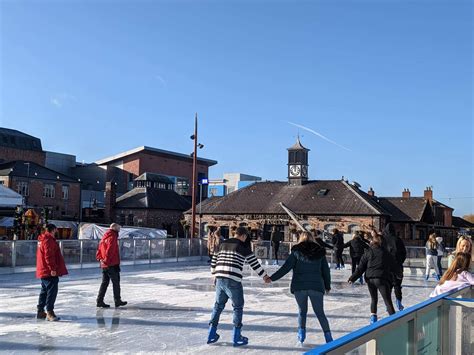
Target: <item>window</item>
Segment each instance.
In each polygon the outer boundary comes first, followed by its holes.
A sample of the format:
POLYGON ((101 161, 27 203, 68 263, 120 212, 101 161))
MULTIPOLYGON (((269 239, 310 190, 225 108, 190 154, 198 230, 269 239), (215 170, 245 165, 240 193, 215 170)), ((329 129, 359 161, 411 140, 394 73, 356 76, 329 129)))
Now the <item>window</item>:
POLYGON ((69 186, 67 185, 62 185, 62 199, 64 200, 68 200, 69 198, 69 186))
POLYGON ((159 183, 158 186, 159 189, 166 189, 166 184, 164 183, 159 183))
POLYGON ((185 178, 177 178, 176 185, 175 189, 178 194, 183 195, 187 195, 189 188, 189 180, 185 178))
POLYGON ((213 187, 209 189, 211 197, 214 196, 218 196, 218 188, 214 187, 213 187))
POLYGON ((0 180, 0 185, 4 185, 4 181, 2 180, 0 180))
POLYGON ((29 196, 29 186, 28 182, 23 181, 19 181, 17 184, 17 193, 21 194, 23 196, 29 196))
POLYGON ((44 186, 43 193, 43 197, 48 198, 54 198, 55 196, 55 185, 53 184, 45 184, 44 186))

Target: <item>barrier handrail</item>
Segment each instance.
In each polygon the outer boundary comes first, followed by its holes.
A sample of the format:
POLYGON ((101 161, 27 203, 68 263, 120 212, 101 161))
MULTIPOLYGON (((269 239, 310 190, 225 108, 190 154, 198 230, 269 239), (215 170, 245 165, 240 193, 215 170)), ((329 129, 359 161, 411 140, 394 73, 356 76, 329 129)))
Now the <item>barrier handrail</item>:
POLYGON ((407 308, 375 323, 361 328, 331 342, 317 347, 305 353, 314 355, 319 354, 321 355, 331 351, 337 350, 339 348, 372 332, 418 311, 428 306, 452 297, 453 295, 461 293, 467 289, 472 289, 472 286, 468 285, 464 285, 455 289, 422 302, 407 308))

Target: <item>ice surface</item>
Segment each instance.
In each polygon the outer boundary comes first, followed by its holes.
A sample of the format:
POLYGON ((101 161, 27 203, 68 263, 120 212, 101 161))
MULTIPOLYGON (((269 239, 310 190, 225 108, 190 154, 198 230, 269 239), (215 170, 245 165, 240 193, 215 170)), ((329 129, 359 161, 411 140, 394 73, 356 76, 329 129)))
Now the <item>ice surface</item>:
MULTIPOLYGON (((270 285, 265 285, 262 280, 248 271, 244 283, 245 301, 243 335, 249 337, 249 346, 234 349, 231 342, 232 324, 232 308, 229 301, 222 315, 219 331, 221 338, 216 344, 206 345, 208 322, 214 302, 214 291, 208 265, 204 263, 182 263, 123 267, 121 276, 122 296, 130 305, 119 309, 96 309, 95 302, 101 276, 99 269, 72 270, 71 275, 61 278, 55 312, 62 320, 56 323, 36 320, 35 315, 40 286, 32 273, 24 274, 0 275, 0 295, 2 302, 0 313, 0 352, 17 353, 40 352, 61 354, 66 352, 81 353, 109 352, 120 353, 152 352, 157 353, 204 353, 208 354, 237 353, 255 353, 270 354, 300 353, 323 343, 322 331, 314 314, 309 314, 307 328, 307 339, 303 348, 298 345, 296 339, 297 317, 297 306, 289 290, 290 273, 285 279, 270 285)), ((332 293, 325 297, 325 310, 335 339, 368 324, 370 299, 365 285, 352 287, 345 282, 350 274, 349 270, 337 271, 331 270, 333 280, 332 293)), ((425 300, 436 283, 423 281, 422 276, 407 276, 404 282, 404 305, 410 306, 425 300)), ((383 302, 379 299, 379 317, 387 316, 383 302)), ((113 305, 111 284, 105 301, 113 305)), ((271 275, 279 266, 265 266, 271 275)))

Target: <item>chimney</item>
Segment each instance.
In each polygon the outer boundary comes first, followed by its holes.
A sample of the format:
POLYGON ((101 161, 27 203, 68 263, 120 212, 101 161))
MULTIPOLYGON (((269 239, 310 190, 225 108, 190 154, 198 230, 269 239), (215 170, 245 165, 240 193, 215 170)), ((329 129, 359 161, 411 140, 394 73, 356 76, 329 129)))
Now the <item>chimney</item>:
POLYGON ((369 196, 374 197, 375 196, 375 192, 374 191, 371 186, 369 190, 368 189, 368 194, 369 196))
POLYGON ((411 196, 410 190, 407 188, 405 188, 402 193, 402 197, 405 198, 410 198, 411 196))
POLYGON ((431 204, 433 200, 433 192, 431 187, 427 187, 424 191, 424 198, 430 202, 431 204))
POLYGON ((105 208, 104 213, 105 223, 112 223, 115 219, 114 212, 114 208, 116 200, 116 186, 115 182, 109 182, 106 182, 105 191, 105 208))

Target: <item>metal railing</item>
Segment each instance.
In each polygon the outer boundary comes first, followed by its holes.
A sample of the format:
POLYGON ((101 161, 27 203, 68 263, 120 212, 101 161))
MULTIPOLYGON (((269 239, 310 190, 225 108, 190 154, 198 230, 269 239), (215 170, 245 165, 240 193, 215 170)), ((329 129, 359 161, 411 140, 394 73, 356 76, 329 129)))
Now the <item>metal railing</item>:
MULTIPOLYGON (((153 263, 167 261, 177 261, 201 260, 203 256, 207 255, 207 244, 206 240, 200 239, 119 239, 119 246, 121 261, 124 265, 153 263)), ((25 241, 0 241, 0 271, 4 273, 28 271, 36 266, 36 259, 37 241, 25 241)), ((79 268, 97 266, 96 255, 99 240, 59 240, 58 242, 66 264, 68 267, 79 268)))
POLYGON ((415 305, 373 324, 353 332, 334 341, 307 352, 306 354, 332 355, 339 354, 398 354, 402 355, 427 354, 472 354, 474 349, 471 334, 471 327, 474 307, 473 290, 471 285, 444 294, 415 305))
MULTIPOLYGON (((164 261, 177 261, 192 257, 202 259, 208 255, 206 239, 191 239, 172 238, 168 239, 119 239, 121 260, 126 264, 150 263, 164 261)), ((0 241, 0 271, 7 272, 23 271, 23 268, 34 267, 36 263, 36 251, 37 241, 22 241, 0 241)), ((59 240, 60 247, 67 265, 83 267, 92 263, 97 264, 95 256, 99 240, 59 240)), ((268 263, 277 256, 279 260, 286 260, 292 248, 295 243, 287 242, 280 243, 276 256, 274 245, 269 241, 252 241, 252 249, 258 258, 268 263)), ((407 259, 404 266, 412 268, 420 268, 425 266, 425 247, 407 247, 407 259)), ((335 257, 331 249, 327 249, 327 260, 332 264, 335 257)), ((349 249, 345 249, 343 256, 346 263, 350 263, 349 249)), ((447 258, 443 258, 442 263, 445 268, 447 264, 447 258)))

